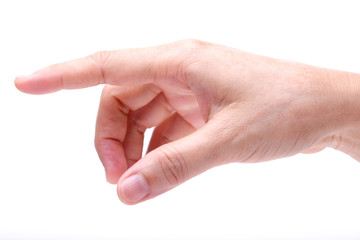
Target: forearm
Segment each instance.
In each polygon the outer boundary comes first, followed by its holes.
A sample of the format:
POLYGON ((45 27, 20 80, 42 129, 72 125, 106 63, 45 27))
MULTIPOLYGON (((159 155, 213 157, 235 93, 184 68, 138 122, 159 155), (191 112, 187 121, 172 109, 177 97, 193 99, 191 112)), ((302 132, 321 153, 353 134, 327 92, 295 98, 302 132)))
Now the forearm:
POLYGON ((358 150, 360 146, 360 74, 334 70, 320 68, 316 68, 313 75, 313 85, 315 101, 320 102, 317 112, 318 120, 325 128, 326 126, 327 136, 319 144, 325 147, 331 147, 342 151, 350 155, 358 160, 360 159, 360 151, 358 150))

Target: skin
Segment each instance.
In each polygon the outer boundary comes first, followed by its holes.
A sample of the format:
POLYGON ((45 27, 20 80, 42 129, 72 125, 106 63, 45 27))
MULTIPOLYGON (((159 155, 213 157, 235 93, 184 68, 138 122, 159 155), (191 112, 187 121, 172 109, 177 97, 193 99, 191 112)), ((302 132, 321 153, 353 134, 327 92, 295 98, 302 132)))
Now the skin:
POLYGON ((118 183, 118 196, 125 204, 134 204, 157 196, 177 186, 190 178, 218 165, 234 162, 261 162, 294 155, 301 152, 312 153, 330 147, 343 151, 356 159, 360 159, 360 129, 359 74, 337 71, 265 57, 210 43, 194 40, 184 40, 164 45, 140 49, 126 49, 114 51, 98 52, 90 56, 51 66, 36 72, 30 76, 17 78, 14 85, 21 91, 32 94, 41 94, 54 92, 59 90, 81 88, 104 84, 96 125, 95 144, 99 157, 105 168, 107 180, 111 183, 118 183), (142 159, 142 148, 145 129, 155 127, 148 152, 142 159))

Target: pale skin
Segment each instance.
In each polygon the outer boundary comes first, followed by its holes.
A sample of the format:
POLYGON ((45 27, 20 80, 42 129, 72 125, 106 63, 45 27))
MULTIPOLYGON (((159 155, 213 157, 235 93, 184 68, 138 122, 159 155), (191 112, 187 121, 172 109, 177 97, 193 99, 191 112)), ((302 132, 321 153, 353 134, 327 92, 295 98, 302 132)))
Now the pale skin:
POLYGON ((95 144, 99 157, 105 168, 107 180, 111 183, 117 183, 118 196, 125 204, 135 204, 157 196, 177 186, 187 180, 213 167, 232 162, 261 162, 294 155, 298 153, 312 153, 330 147, 340 150, 360 160, 360 74, 352 73, 320 68, 303 64, 273 59, 210 43, 194 40, 184 40, 155 47, 101 52, 82 58, 50 66, 25 77, 18 77, 15 81, 16 87, 21 91, 32 94, 43 94, 65 89, 81 88, 104 84, 96 125, 95 144), (155 127, 147 155, 141 157, 145 129, 155 127))

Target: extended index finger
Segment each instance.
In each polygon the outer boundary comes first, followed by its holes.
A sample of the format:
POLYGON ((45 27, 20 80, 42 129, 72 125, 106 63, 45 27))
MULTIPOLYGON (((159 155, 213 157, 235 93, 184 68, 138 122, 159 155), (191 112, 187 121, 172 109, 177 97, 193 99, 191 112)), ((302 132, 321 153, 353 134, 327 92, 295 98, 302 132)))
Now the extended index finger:
POLYGON ((167 72, 169 69, 167 65, 173 63, 172 60, 177 62, 176 55, 171 49, 175 45, 169 44, 156 47, 137 49, 128 49, 113 51, 102 51, 89 56, 50 66, 38 71, 31 75, 26 77, 19 77, 15 80, 15 84, 18 89, 24 92, 34 94, 41 94, 54 92, 63 89, 72 89, 83 88, 105 83, 117 85, 124 84, 131 84, 148 83, 152 81, 162 73, 160 66, 164 66, 167 72))

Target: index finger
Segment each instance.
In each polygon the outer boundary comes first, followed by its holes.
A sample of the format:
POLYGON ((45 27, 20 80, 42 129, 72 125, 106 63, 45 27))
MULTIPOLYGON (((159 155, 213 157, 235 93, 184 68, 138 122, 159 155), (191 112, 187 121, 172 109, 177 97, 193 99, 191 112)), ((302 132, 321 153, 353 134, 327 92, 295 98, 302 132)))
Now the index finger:
POLYGON ((16 87, 22 92, 34 94, 41 94, 54 92, 63 89, 75 89, 89 87, 101 84, 135 84, 152 82, 157 77, 161 77, 162 72, 168 73, 169 67, 164 65, 172 64, 172 60, 178 61, 173 57, 169 57, 173 51, 169 51, 171 44, 141 49, 128 49, 113 51, 102 51, 86 57, 58 64, 53 65, 38 71, 31 75, 26 77, 20 77, 16 78, 15 83, 16 87), (164 66, 165 71, 161 71, 161 66, 164 66))

